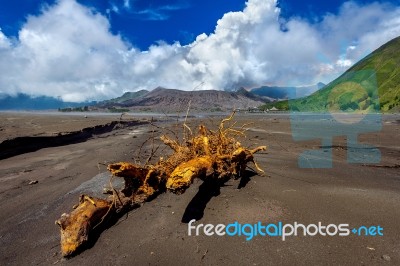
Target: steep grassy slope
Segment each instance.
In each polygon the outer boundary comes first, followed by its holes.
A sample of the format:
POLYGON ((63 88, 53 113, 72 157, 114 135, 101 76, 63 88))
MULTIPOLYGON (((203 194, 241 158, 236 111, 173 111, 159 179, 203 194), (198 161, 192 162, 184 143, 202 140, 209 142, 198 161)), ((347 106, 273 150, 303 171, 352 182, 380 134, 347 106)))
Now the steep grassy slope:
POLYGON ((400 111, 400 37, 397 37, 379 48, 357 63, 338 78, 320 90, 307 97, 289 101, 283 101, 263 106, 270 108, 276 106, 285 109, 290 107, 291 110, 306 111, 317 111, 321 112, 332 111, 358 111, 363 112, 386 111, 400 111))
POLYGON ((378 85, 379 99, 382 111, 395 110, 400 110, 400 37, 398 37, 385 44, 348 70, 350 71, 357 71, 369 69, 373 69, 376 73, 377 81, 378 85))

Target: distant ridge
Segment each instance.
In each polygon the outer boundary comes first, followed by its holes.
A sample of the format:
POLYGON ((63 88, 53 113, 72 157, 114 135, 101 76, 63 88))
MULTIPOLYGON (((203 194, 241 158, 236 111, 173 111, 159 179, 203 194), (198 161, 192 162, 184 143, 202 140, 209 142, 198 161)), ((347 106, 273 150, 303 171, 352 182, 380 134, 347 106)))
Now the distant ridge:
POLYGON ((43 96, 37 96, 37 97, 22 93, 20 93, 14 96, 4 94, 0 94, 0 110, 52 110, 60 108, 72 108, 86 106, 95 104, 95 102, 65 102, 59 99, 53 97, 43 96))
POLYGON ((185 91, 173 89, 168 89, 161 87, 157 87, 157 88, 145 94, 122 101, 115 101, 115 99, 106 102, 108 104, 101 104, 102 107, 108 108, 119 107, 127 108, 131 110, 173 111, 181 111, 186 109, 190 103, 191 110, 212 111, 225 111, 239 108, 241 109, 254 108, 266 102, 265 98, 260 97, 248 92, 242 88, 236 92, 232 92, 215 90, 185 91))
POLYGON ((102 106, 108 106, 110 105, 122 103, 126 101, 141 97, 142 96, 150 92, 146 90, 140 90, 136 92, 125 92, 122 96, 108 100, 103 101, 98 103, 97 106, 101 107, 102 106))
POLYGON ((326 84, 320 82, 316 84, 308 86, 291 87, 269 86, 264 86, 256 88, 251 88, 250 92, 256 95, 263 96, 278 100, 288 99, 291 92, 295 91, 298 98, 308 96, 313 93, 324 87, 325 85, 326 84))

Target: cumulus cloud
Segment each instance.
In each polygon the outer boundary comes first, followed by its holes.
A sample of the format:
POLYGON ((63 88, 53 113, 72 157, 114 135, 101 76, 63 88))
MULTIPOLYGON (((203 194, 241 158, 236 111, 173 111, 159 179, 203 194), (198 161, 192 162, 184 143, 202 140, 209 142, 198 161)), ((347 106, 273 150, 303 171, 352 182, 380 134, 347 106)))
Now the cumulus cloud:
POLYGON ((300 18, 293 18, 283 21, 275 0, 248 0, 243 11, 226 13, 217 23, 214 33, 199 35, 193 43, 186 45, 161 43, 152 46, 146 51, 140 51, 125 41, 123 37, 111 33, 109 20, 103 15, 72 0, 59 0, 55 5, 46 7, 40 15, 28 17, 16 39, 10 39, 0 31, 0 92, 7 93, 23 92, 35 95, 61 96, 64 100, 75 101, 90 99, 98 100, 118 96, 124 92, 145 89, 150 90, 158 86, 189 90, 202 83, 201 89, 234 89, 241 86, 250 87, 266 84, 288 86, 295 86, 330 81, 364 56, 389 40, 400 35, 400 7, 377 3, 362 6, 352 2, 344 3, 337 14, 327 14, 317 22, 310 22, 300 18))
MULTIPOLYGON (((0 54, 2 59, 0 63, 1 74, 0 81, 0 90, 11 93, 24 92, 36 95, 45 94, 53 96, 60 96, 65 100, 80 100, 89 98, 106 97, 110 92, 119 90, 122 84, 120 84, 121 72, 125 63, 122 55, 130 52, 127 44, 123 42, 120 36, 112 35, 109 30, 110 24, 105 17, 71 0, 63 0, 54 6, 45 8, 41 15, 28 17, 27 21, 19 33, 17 42, 9 46, 0 45, 0 54)), ((7 39, 1 43, 12 42, 7 39)))

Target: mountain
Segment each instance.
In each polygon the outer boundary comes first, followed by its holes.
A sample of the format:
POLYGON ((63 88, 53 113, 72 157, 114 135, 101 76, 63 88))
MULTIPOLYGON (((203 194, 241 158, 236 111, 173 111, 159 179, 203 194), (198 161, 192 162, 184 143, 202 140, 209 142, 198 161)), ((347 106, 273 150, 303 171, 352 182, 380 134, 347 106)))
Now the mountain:
POLYGON ((133 92, 125 92, 122 96, 115 98, 109 100, 103 101, 97 104, 97 106, 101 107, 102 106, 107 106, 115 104, 117 104, 133 99, 138 98, 150 92, 146 90, 139 90, 141 91, 133 92))
POLYGON ((237 92, 231 92, 214 90, 192 91, 184 91, 172 89, 168 89, 161 87, 159 87, 141 96, 116 103, 110 103, 102 106, 108 108, 113 108, 117 107, 128 108, 131 110, 166 111, 182 111, 186 110, 190 103, 190 110, 207 111, 222 111, 231 110, 237 108, 244 109, 256 107, 265 102, 265 99, 254 95, 240 88, 237 92))
MULTIPOLYGON (((320 90, 307 97, 289 101, 290 110, 328 112, 336 111, 352 111, 367 112, 388 111, 393 112, 400 111, 400 36, 383 45, 361 60, 336 79, 320 90)), ((274 104, 266 104, 264 107, 269 108, 274 105, 283 109, 289 109, 288 101, 281 101, 274 104)))
POLYGON ((383 112, 389 110, 396 111, 400 111, 400 36, 388 42, 373 52, 365 58, 353 66, 347 71, 359 71, 371 69, 375 71, 377 80, 380 106, 383 112))
POLYGON ((247 91, 245 88, 241 87, 235 93, 238 95, 240 95, 256 101, 260 101, 267 102, 276 100, 275 98, 271 98, 266 96, 260 95, 255 94, 252 92, 247 91))
POLYGON ((48 110, 62 108, 69 108, 80 107, 86 105, 94 104, 94 102, 82 102, 78 103, 72 102, 64 102, 60 99, 55 98, 46 96, 40 96, 36 97, 21 93, 14 96, 4 94, 0 94, 0 110, 48 110))
POLYGON ((268 97, 274 99, 288 99, 290 94, 295 91, 298 98, 307 96, 317 91, 325 86, 325 84, 320 82, 314 85, 308 86, 290 87, 268 86, 264 86, 256 88, 253 88, 249 91, 252 93, 259 96, 263 96, 268 97))

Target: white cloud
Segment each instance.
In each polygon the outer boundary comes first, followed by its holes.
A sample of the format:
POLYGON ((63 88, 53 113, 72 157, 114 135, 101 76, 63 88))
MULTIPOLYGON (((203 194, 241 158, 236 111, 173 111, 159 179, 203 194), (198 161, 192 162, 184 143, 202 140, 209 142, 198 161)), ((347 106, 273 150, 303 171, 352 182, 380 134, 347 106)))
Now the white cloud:
POLYGON ((124 0, 124 6, 125 8, 130 9, 131 5, 130 4, 130 0, 124 0))
POLYGON ((115 13, 119 14, 120 12, 120 11, 117 5, 113 4, 111 4, 111 10, 115 13))
POLYGON ((364 56, 389 40, 400 35, 400 7, 377 3, 361 6, 352 2, 345 3, 340 9, 338 14, 328 14, 319 21, 311 23, 300 18, 293 18, 284 22, 286 30, 282 32, 282 21, 279 17, 280 12, 274 0, 249 0, 243 12, 229 12, 218 21, 214 32, 208 35, 204 34, 199 35, 194 42, 186 46, 162 43, 149 47, 148 51, 140 51, 123 41, 121 36, 110 33, 110 23, 106 17, 72 0, 60 0, 53 6, 47 7, 39 16, 30 16, 19 32, 18 39, 12 41, 0 31, 0 92, 11 93, 21 92, 54 96, 61 96, 65 100, 101 99, 118 96, 127 90, 152 89, 158 86, 189 90, 203 82, 201 89, 233 89, 242 86, 255 86, 263 84, 286 85, 299 85, 315 83, 319 81, 328 82, 364 56))
MULTIPOLYGON (((141 20, 156 21, 162 21, 167 20, 171 17, 171 13, 178 10, 187 9, 190 5, 186 2, 175 4, 155 5, 149 2, 146 8, 136 6, 134 1, 127 0, 123 0, 121 4, 121 9, 125 9, 124 11, 131 16, 141 20)), ((110 4, 113 11, 116 13, 120 14, 119 10, 115 3, 111 2, 110 4), (117 9, 117 11, 114 10, 117 9)))
POLYGON ((109 30, 110 26, 108 20, 102 15, 95 13, 71 0, 62 0, 56 5, 45 9, 41 15, 28 17, 27 22, 19 32, 17 44, 3 53, 8 60, 0 60, 0 67, 3 71, 0 80, 0 90, 14 93, 20 91, 32 94, 45 94, 53 96, 61 96, 66 100, 80 100, 88 98, 101 98, 113 95, 120 89, 121 84, 115 81, 120 79, 124 63, 120 53, 134 53, 134 50, 129 50, 129 46, 121 40, 120 36, 113 36, 109 30), (105 86, 107 90, 99 89, 105 86))
POLYGON ((1 27, 0 29, 0 49, 4 49, 9 48, 11 44, 7 37, 3 34, 1 27))

